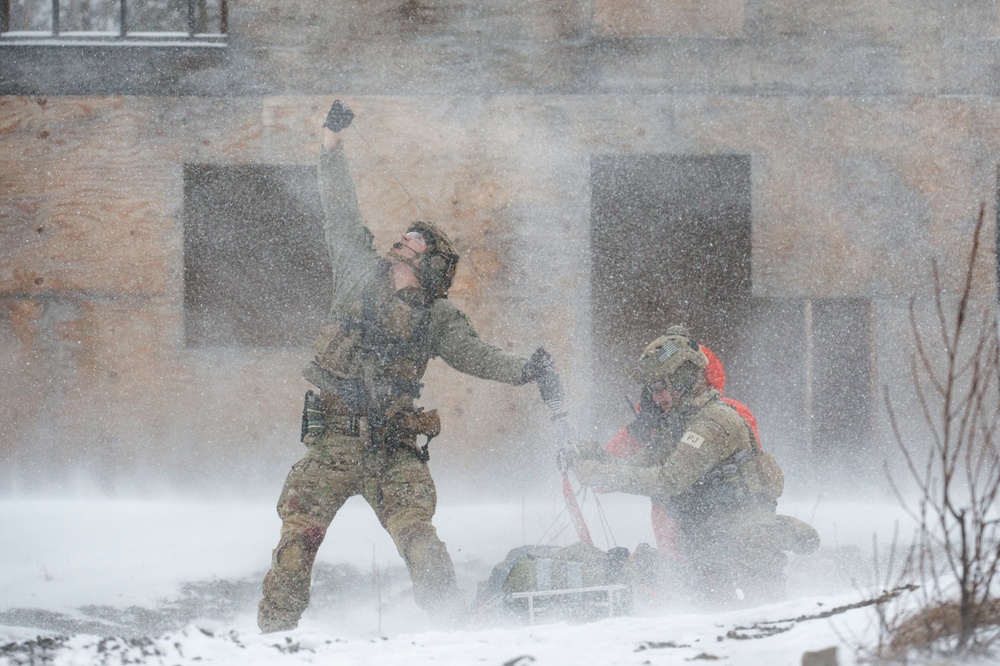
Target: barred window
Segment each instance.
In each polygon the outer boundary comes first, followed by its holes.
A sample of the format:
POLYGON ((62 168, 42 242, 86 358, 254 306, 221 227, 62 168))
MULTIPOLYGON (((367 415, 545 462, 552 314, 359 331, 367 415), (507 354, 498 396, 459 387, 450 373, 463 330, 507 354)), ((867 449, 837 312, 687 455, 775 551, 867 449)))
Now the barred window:
POLYGON ((149 42, 159 44, 224 44, 228 19, 228 0, 0 0, 0 42, 35 42, 44 43, 54 40, 71 40, 85 42, 149 42))

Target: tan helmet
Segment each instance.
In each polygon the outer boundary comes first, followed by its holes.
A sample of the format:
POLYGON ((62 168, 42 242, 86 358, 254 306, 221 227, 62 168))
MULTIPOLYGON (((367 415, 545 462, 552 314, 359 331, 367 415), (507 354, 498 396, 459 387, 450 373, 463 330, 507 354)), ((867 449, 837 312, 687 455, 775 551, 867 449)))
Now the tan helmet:
POLYGON ((442 298, 446 296, 454 278, 460 256, 455 252, 452 244, 446 233, 431 222, 423 221, 415 221, 408 227, 407 232, 415 231, 420 233, 427 244, 427 250, 421 254, 416 270, 417 277, 424 291, 432 298, 442 298))
POLYGON ((687 329, 683 326, 671 326, 666 333, 649 344, 636 362, 627 369, 632 379, 644 385, 649 385, 663 381, 682 394, 688 392, 697 384, 699 377, 703 377, 708 361, 706 357, 701 351, 698 344, 690 339, 687 329))

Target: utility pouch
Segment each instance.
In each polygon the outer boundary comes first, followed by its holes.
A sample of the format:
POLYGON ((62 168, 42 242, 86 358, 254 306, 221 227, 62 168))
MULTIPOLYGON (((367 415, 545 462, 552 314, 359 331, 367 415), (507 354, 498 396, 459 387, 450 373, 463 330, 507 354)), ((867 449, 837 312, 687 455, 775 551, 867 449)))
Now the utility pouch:
POLYGON ((309 389, 305 394, 302 417, 300 441, 304 441, 307 435, 320 436, 326 429, 326 424, 323 405, 318 395, 309 389))
POLYGON ((414 438, 418 435, 426 436, 426 441, 417 452, 419 458, 424 462, 429 461, 429 444, 433 438, 440 434, 441 426, 439 415, 436 409, 425 411, 419 409, 418 411, 405 413, 399 417, 399 426, 401 430, 414 438))

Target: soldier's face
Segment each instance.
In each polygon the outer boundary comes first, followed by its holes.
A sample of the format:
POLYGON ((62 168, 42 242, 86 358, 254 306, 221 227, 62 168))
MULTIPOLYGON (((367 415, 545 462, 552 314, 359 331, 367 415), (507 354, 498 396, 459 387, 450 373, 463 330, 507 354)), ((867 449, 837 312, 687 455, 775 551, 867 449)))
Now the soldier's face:
POLYGON ((664 411, 668 411, 673 401, 673 397, 669 385, 661 380, 649 385, 653 401, 657 403, 664 411))
POLYGON ((416 231, 409 231, 401 236, 400 240, 393 244, 389 254, 398 257, 410 259, 414 259, 427 250, 427 244, 422 234, 416 231))

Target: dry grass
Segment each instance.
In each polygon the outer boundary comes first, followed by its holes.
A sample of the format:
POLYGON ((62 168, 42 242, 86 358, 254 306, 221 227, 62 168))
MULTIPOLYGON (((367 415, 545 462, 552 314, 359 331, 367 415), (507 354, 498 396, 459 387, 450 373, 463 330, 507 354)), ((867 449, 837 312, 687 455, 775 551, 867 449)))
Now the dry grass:
POLYGON ((948 653, 956 644, 965 624, 971 623, 981 632, 1000 629, 1000 600, 990 599, 975 605, 971 609, 973 618, 963 618, 963 611, 959 604, 954 602, 946 602, 922 608, 905 617, 895 629, 884 656, 899 659, 903 658, 912 651, 925 654, 938 653, 948 653))
MULTIPOLYGON (((975 227, 962 291, 953 310, 945 306, 945 293, 935 261, 933 267, 937 329, 928 337, 918 324, 914 301, 910 302, 910 320, 916 351, 912 359, 912 379, 926 436, 919 444, 904 436, 887 387, 884 394, 890 422, 911 483, 917 488, 917 501, 908 501, 887 468, 888 478, 901 504, 916 524, 916 535, 900 572, 900 582, 920 584, 914 611, 902 611, 899 605, 878 607, 879 641, 869 652, 877 660, 906 661, 909 654, 961 657, 987 654, 997 640, 1000 623, 1000 603, 993 598, 1000 566, 1000 518, 996 501, 1000 494, 1000 448, 997 435, 1000 418, 1000 356, 998 349, 996 313, 992 306, 973 313, 972 289, 986 209, 982 206, 975 227)), ((918 422, 917 415, 906 414, 907 422, 918 422)))

